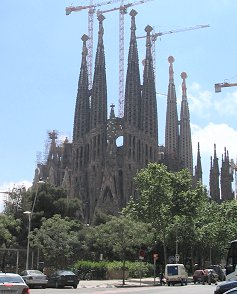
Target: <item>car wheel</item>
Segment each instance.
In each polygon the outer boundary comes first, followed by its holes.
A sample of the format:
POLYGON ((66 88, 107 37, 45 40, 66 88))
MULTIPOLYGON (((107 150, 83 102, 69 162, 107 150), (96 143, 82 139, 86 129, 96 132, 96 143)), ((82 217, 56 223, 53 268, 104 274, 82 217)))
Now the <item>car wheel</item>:
POLYGON ((77 284, 73 285, 73 288, 76 289, 77 289, 77 284))

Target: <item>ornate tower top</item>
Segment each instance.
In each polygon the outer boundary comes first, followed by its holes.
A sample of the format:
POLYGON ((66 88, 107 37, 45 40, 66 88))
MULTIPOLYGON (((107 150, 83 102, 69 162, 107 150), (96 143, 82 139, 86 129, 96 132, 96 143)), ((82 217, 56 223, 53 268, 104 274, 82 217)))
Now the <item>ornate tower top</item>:
POLYGON ((86 58, 88 54, 88 50, 86 44, 87 40, 88 42, 89 37, 85 34, 81 37, 81 39, 83 42, 82 57, 82 65, 86 65, 86 58))
POLYGON ((136 39, 135 32, 136 30, 135 17, 137 14, 136 10, 132 9, 134 10, 131 10, 129 14, 130 14, 131 18, 131 29, 132 35, 131 33, 131 38, 134 42, 135 37, 136 39))
POLYGON ((103 44, 103 35, 104 33, 103 22, 105 18, 102 14, 100 14, 97 19, 98 19, 99 23, 99 27, 98 38, 98 44, 101 44, 99 45, 103 44))
POLYGON ((169 81, 172 82, 174 81, 174 77, 173 64, 175 60, 173 56, 169 56, 168 59, 169 64, 170 62, 169 69, 169 81))
POLYGON ((183 78, 182 87, 182 96, 185 97, 187 96, 186 90, 187 90, 186 86, 186 82, 187 74, 186 72, 182 72, 181 75, 182 80, 183 78))

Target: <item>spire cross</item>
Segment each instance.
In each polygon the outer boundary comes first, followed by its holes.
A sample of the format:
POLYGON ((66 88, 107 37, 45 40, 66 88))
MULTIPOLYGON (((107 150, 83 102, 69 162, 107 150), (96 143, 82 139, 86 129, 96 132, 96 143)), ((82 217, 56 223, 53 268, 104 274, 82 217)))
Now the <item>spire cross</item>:
POLYGON ((48 132, 49 138, 53 140, 57 139, 57 133, 54 129, 52 132, 48 132))

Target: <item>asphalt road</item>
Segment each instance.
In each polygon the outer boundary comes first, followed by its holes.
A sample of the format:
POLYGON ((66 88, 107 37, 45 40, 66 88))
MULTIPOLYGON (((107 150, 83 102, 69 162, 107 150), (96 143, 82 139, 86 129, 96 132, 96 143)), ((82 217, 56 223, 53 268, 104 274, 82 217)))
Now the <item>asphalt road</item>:
POLYGON ((75 293, 82 294, 125 294, 143 294, 141 293, 153 294, 157 293, 162 294, 200 294, 198 293, 207 294, 213 294, 216 287, 216 285, 206 285, 196 284, 198 285, 190 284, 186 286, 182 286, 178 285, 168 287, 168 286, 139 285, 134 285, 116 286, 112 284, 97 284, 92 281, 87 281, 93 283, 85 285, 79 285, 77 289, 68 288, 58 289, 49 288, 45 289, 31 289, 31 294, 77 294, 75 293))

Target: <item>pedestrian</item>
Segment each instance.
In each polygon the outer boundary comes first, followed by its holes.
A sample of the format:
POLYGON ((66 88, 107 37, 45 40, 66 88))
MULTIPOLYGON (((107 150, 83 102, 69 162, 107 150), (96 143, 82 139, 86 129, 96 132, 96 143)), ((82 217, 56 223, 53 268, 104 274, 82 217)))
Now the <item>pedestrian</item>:
POLYGON ((160 284, 162 287, 163 283, 165 286, 164 275, 162 271, 161 270, 160 277, 160 284))

